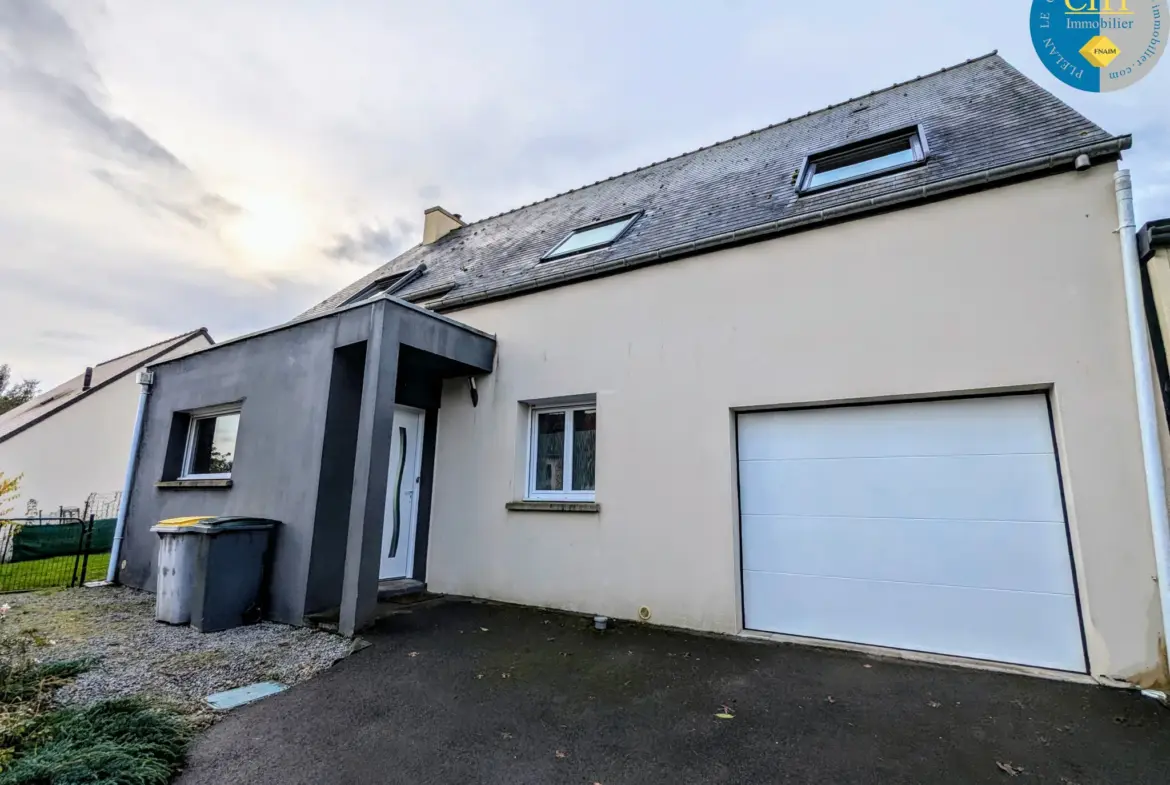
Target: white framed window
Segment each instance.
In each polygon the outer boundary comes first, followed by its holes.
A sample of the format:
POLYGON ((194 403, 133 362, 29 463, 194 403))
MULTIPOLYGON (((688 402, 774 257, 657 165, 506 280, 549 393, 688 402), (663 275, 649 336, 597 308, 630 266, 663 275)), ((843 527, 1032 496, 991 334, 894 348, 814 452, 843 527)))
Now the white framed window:
POLYGON ((529 455, 526 499, 545 501, 595 501, 596 451, 596 401, 531 407, 529 421, 529 455))
POLYGON ((179 479, 206 479, 229 478, 232 472, 241 407, 238 403, 191 412, 181 475, 179 479))
POLYGON ((899 171, 923 162, 929 154, 924 134, 920 126, 858 143, 812 155, 806 159, 798 184, 798 192, 802 194, 817 191, 899 171))

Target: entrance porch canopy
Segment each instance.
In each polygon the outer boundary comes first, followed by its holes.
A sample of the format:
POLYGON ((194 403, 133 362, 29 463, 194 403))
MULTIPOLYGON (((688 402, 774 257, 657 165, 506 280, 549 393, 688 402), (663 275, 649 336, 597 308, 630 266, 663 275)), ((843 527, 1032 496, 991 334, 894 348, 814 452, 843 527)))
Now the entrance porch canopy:
MULTIPOLYGON (((121 581, 135 587, 154 589, 157 538, 148 531, 157 520, 184 515, 257 515, 281 521, 270 568, 268 617, 297 625, 310 615, 338 613, 340 632, 350 635, 373 620, 377 600, 381 546, 396 404, 425 410, 429 439, 434 439, 444 379, 475 377, 492 371, 496 342, 493 336, 383 293, 371 299, 221 343, 201 351, 156 364, 129 504, 121 581), (209 482, 184 478, 180 469, 192 415, 222 405, 233 405, 241 410, 230 477, 209 482)), ((414 571, 425 571, 426 541, 415 551, 414 571)), ((424 467, 420 495, 429 494, 430 467, 424 467)))
MULTIPOLYGON (((353 310, 368 309, 364 378, 361 395, 339 617, 339 632, 350 636, 373 620, 377 602, 383 526, 387 498, 395 403, 412 403, 415 395, 433 399, 436 407, 443 378, 470 377, 492 371, 496 344, 494 337, 441 315, 384 294, 365 306, 353 310)), ((349 310, 323 317, 344 319, 349 310)))

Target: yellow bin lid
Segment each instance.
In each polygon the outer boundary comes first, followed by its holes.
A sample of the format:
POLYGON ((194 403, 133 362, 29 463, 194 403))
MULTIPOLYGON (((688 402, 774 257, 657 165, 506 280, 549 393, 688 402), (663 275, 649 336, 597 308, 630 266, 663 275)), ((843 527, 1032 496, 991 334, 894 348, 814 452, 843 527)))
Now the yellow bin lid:
POLYGON ((179 517, 162 520, 158 522, 157 526, 162 527, 177 528, 195 525, 200 522, 216 516, 189 516, 187 517, 179 517))

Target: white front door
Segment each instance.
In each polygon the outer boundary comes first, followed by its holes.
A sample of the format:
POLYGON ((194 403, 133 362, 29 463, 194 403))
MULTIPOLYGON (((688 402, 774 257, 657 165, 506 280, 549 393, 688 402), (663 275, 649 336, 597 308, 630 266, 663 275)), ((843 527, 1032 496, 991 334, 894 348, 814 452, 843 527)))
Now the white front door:
POLYGON ((395 408, 385 507, 380 578, 387 579, 411 577, 414 554, 421 461, 421 444, 423 433, 423 411, 407 407, 399 406, 395 408))

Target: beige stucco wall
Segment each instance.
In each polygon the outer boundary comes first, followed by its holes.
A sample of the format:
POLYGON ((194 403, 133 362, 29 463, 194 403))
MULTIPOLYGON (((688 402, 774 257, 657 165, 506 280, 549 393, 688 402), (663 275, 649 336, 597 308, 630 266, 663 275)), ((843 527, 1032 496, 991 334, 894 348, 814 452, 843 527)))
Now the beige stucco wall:
POLYGON ((1151 286, 1151 290, 1159 316, 1161 335, 1165 346, 1170 347, 1170 249, 1161 248, 1156 250, 1153 256, 1147 260, 1146 266, 1151 286))
MULTIPOLYGON (((1157 313, 1163 346, 1170 350, 1170 249, 1162 248, 1156 250, 1153 256, 1145 262, 1155 307, 1157 313)), ((1155 377, 1155 396, 1159 425, 1159 435, 1165 482, 1168 497, 1167 502, 1170 506, 1170 430, 1167 425, 1168 420, 1158 379, 1155 377)), ((1151 342, 1149 348, 1152 362, 1157 363, 1156 350, 1151 342)))
MULTIPOLYGON (((47 514, 59 507, 83 507, 89 494, 122 491, 139 394, 135 371, 77 401, 0 444, 0 472, 8 476, 23 475, 14 514, 23 515, 27 499, 36 499, 39 508, 47 514)), ((199 336, 164 355, 160 360, 180 356, 211 344, 204 335, 199 336)))
POLYGON ((479 382, 479 406, 472 409, 465 382, 447 383, 440 418, 428 569, 431 589, 633 619, 647 605, 656 623, 732 633, 741 630, 733 414, 738 408, 1050 387, 1092 674, 1148 682, 1159 667, 1158 607, 1127 331, 1111 165, 1063 174, 454 312, 452 317, 498 336, 498 368, 479 382), (524 410, 519 401, 593 392, 598 398, 597 514, 506 512, 504 503, 523 496, 524 410))

